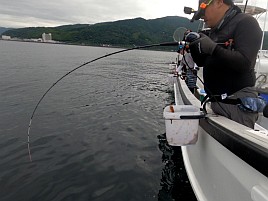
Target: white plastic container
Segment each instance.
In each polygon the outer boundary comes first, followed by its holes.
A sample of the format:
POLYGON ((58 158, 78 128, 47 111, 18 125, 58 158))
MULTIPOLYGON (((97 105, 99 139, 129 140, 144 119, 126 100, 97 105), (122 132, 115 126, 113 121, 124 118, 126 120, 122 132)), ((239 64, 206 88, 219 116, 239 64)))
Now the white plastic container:
POLYGON ((202 116, 199 108, 196 107, 191 105, 175 105, 177 106, 170 105, 172 106, 167 106, 164 110, 164 114, 166 130, 166 137, 169 144, 169 145, 176 146, 180 146, 194 144, 197 142, 198 136, 198 130, 199 120, 202 116))

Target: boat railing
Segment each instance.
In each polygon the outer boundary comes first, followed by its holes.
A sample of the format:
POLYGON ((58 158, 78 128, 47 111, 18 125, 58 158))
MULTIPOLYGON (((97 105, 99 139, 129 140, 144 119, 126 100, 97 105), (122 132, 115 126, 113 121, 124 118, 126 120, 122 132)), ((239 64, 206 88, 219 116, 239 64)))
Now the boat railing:
POLYGON ((268 58, 268 50, 259 50, 259 54, 258 55, 259 57, 263 57, 268 58))
POLYGON ((267 80, 268 74, 268 50, 259 50, 258 56, 256 62, 255 68, 256 76, 256 85, 255 85, 257 89, 267 90, 268 93, 268 78, 267 80))

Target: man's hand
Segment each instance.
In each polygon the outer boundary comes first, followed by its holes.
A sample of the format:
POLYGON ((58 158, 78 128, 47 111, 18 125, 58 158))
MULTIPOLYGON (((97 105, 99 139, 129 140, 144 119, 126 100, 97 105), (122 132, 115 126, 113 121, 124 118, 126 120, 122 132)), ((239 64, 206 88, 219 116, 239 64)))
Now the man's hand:
POLYGON ((191 48, 198 49, 199 53, 203 54, 212 55, 215 49, 217 44, 213 41, 206 35, 202 33, 200 33, 200 38, 195 40, 194 41, 190 43, 190 50, 193 49, 191 48))

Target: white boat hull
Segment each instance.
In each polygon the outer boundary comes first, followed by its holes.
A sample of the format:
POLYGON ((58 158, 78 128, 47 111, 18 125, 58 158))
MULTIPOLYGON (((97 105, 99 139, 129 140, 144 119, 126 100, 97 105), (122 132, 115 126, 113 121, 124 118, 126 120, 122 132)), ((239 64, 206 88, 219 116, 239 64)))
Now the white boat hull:
POLYGON ((268 200, 268 182, 267 177, 261 174, 223 146, 200 127, 199 132, 199 138, 196 145, 182 147, 182 152, 185 166, 194 191, 199 201, 223 201, 227 200, 246 201, 268 200), (255 189, 262 189, 266 195, 261 195, 262 199, 256 199, 258 193, 255 189))
MULTIPOLYGON (((182 147, 182 151, 185 167, 192 186, 198 200, 203 201, 268 201, 268 150, 268 134, 264 131, 255 131, 249 128, 239 124, 224 117, 211 114, 207 119, 200 120, 198 132, 198 140, 196 144, 182 147)), ((184 81, 173 77, 175 94, 180 94, 184 104, 191 104, 200 107, 200 102, 190 91, 184 81)), ((210 109, 208 113, 213 113, 210 109)), ((179 99, 179 97, 174 98, 179 99)))

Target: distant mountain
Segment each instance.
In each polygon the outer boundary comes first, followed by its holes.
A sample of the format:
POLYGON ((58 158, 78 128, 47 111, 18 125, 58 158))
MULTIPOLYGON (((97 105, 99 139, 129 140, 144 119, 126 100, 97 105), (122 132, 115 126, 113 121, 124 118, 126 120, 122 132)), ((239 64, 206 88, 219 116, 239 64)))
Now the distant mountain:
POLYGON ((0 27, 0 35, 6 31, 7 31, 13 28, 10 28, 0 27))
MULTIPOLYGON (((53 40, 64 42, 70 44, 78 44, 99 46, 102 45, 108 45, 122 47, 129 47, 152 44, 156 44, 164 42, 169 42, 173 41, 173 34, 176 29, 180 27, 184 27, 193 31, 197 31, 201 23, 198 21, 191 23, 189 19, 176 16, 171 16, 162 18, 147 20, 140 18, 122 20, 111 22, 106 22, 89 25, 87 24, 83 24, 67 25, 55 27, 32 27, 7 30, 2 34, 24 39, 37 38, 41 38, 42 33, 51 33, 53 40)), ((268 49, 268 33, 266 31, 263 45, 263 49, 268 49)), ((5 28, 0 28, 0 30, 7 29, 5 28)))
POLYGON ((109 22, 99 23, 91 25, 85 24, 68 25, 56 27, 34 27, 15 29, 7 31, 3 34, 13 37, 24 38, 40 38, 43 33, 51 33, 53 40, 74 44, 97 45, 127 46, 140 45, 146 45, 155 43, 168 42, 173 41, 173 32, 179 27, 185 27, 196 31, 200 23, 198 22, 190 23, 189 19, 175 16, 170 16, 156 19, 146 20, 142 18, 114 21, 116 22, 109 22))

